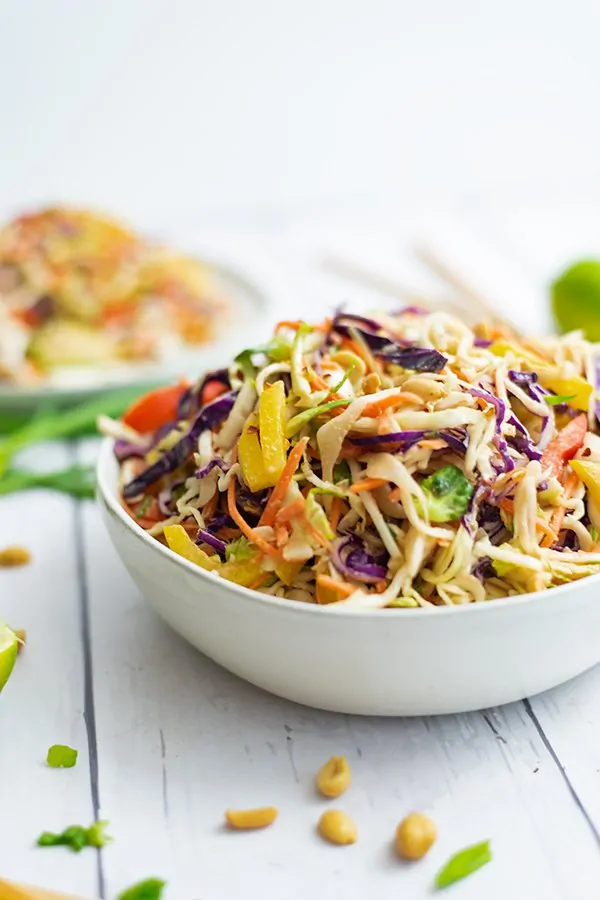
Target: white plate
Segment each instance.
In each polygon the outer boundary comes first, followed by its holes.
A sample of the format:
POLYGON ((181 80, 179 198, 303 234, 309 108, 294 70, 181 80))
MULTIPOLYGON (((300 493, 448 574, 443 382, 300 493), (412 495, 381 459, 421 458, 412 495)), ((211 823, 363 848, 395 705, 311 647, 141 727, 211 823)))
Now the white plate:
POLYGON ((74 404, 111 388, 134 387, 139 386, 140 392, 147 386, 165 382, 183 375, 195 380, 204 371, 227 365, 236 353, 265 337, 265 319, 269 319, 272 303, 269 293, 256 285, 234 269, 220 263, 202 258, 202 262, 210 267, 217 290, 227 298, 230 309, 218 335, 209 343, 186 351, 169 360, 144 364, 118 365, 107 367, 66 367, 63 371, 70 382, 61 384, 61 375, 55 375, 51 381, 34 388, 17 388, 0 383, 0 409, 32 411, 41 404, 51 402, 60 405, 74 404))
POLYGON ((600 660, 600 574, 545 592, 449 608, 364 611, 340 610, 274 598, 234 585, 189 563, 152 538, 124 512, 117 495, 117 466, 108 439, 102 446, 97 469, 99 503, 114 546, 140 590, 163 619, 193 645, 232 672, 265 690, 302 704, 338 712, 371 715, 416 715, 449 714, 504 704, 547 690, 590 668, 600 660))

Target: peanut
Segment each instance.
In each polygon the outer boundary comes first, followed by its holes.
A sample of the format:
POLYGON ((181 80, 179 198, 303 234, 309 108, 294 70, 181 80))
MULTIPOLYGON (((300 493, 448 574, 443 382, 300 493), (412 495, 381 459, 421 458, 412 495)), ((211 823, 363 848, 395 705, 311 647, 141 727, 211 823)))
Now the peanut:
POLYGON ((228 809, 225 813, 225 818, 228 826, 233 829, 242 830, 256 829, 268 827, 274 822, 278 815, 278 810, 274 807, 264 807, 244 810, 236 810, 228 809))
POLYGON ((429 850, 437 838, 437 829, 435 823, 427 816, 421 813, 413 812, 400 822, 396 831, 395 844, 398 855, 407 860, 417 860, 422 858, 429 850))
POLYGON ((15 567, 25 565, 29 563, 32 557, 26 548, 18 546, 9 546, 0 551, 0 567, 15 567))
POLYGON ((322 795, 329 798, 336 798, 340 796, 348 789, 351 779, 351 773, 349 765, 344 756, 333 756, 329 761, 322 766, 317 775, 317 788, 322 795))
POLYGON ((318 831, 323 838, 331 843, 339 845, 347 845, 355 843, 358 835, 356 826, 347 814, 338 810, 327 810, 321 817, 318 824, 318 831))

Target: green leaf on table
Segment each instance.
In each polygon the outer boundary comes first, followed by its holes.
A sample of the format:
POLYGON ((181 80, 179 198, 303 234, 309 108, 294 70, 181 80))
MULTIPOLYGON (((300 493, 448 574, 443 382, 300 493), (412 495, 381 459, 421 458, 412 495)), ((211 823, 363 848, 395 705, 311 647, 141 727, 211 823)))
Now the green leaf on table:
POLYGON ((164 881, 154 878, 149 878, 132 886, 119 894, 117 900, 160 900, 165 883, 164 881))
POLYGON ((70 768, 74 767, 77 761, 78 751, 66 745, 54 745, 49 748, 47 755, 47 764, 53 768, 70 768))
MULTIPOLYGON (((59 409, 53 406, 41 406, 37 412, 25 422, 0 439, 0 474, 5 471, 14 455, 26 447, 41 442, 60 439, 73 439, 92 434, 97 434, 96 422, 99 414, 118 418, 139 394, 139 388, 130 387, 102 394, 71 408, 59 409)), ((0 414, 0 432, 5 431, 2 422, 9 427, 11 420, 14 424, 14 414, 10 413, 6 419, 4 414, 0 414)))
POLYGON ((435 886, 439 889, 444 888, 468 876, 492 860, 492 856, 489 841, 488 840, 468 847, 454 854, 436 875, 435 886))
POLYGON ((87 828, 78 825, 70 826, 60 833, 44 832, 38 838, 37 845, 43 847, 66 846, 74 852, 79 852, 86 847, 101 848, 113 839, 104 833, 109 822, 100 819, 87 828))
POLYGON ((18 469, 9 469, 0 475, 0 495, 14 493, 18 491, 39 488, 55 490, 79 499, 93 499, 95 492, 95 472, 92 466, 74 464, 63 470, 46 473, 41 473, 18 469))

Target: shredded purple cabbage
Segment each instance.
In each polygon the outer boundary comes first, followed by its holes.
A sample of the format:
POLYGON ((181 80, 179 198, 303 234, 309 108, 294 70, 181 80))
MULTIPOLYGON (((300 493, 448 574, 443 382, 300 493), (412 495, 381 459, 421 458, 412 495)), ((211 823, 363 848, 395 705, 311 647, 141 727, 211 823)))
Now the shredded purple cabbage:
POLYGON ((178 481, 158 493, 157 498, 158 505, 162 515, 169 516, 176 514, 176 506, 174 500, 174 491, 184 485, 184 480, 178 481))
POLYGON ((141 445, 132 443, 122 439, 117 439, 114 444, 114 451, 116 459, 121 462, 131 458, 144 458, 150 448, 149 445, 141 445))
POLYGON ((561 551, 567 550, 572 551, 580 551, 580 544, 578 536, 573 530, 569 529, 564 531, 563 535, 559 539, 558 541, 553 544, 551 549, 561 551))
POLYGON ((373 353, 388 362, 409 370, 424 372, 438 372, 443 369, 447 361, 446 357, 433 348, 416 347, 401 341, 388 335, 375 333, 382 330, 380 324, 372 320, 357 316, 337 314, 331 327, 340 334, 347 337, 351 337, 351 329, 355 329, 373 353))
POLYGON ((125 499, 130 499, 140 494, 152 484, 179 468, 187 462, 195 449, 198 438, 204 431, 213 429, 217 426, 227 417, 233 406, 238 392, 229 392, 206 405, 196 417, 189 430, 174 446, 163 454, 160 459, 123 487, 123 495, 125 499))
POLYGON ((396 432, 385 434, 380 434, 348 438, 353 445, 367 447, 372 446, 401 444, 406 449, 431 434, 431 432, 416 430, 411 431, 396 432))
POLYGON ((383 564, 386 559, 386 553, 377 553, 367 548, 366 544, 355 533, 334 541, 332 548, 332 561, 334 565, 344 576, 366 584, 375 583, 386 578, 387 572, 387 565, 383 564))
POLYGON ((484 338, 476 337, 474 341, 474 346, 481 348, 488 348, 492 343, 492 341, 484 338))
POLYGON ((426 309, 417 305, 413 305, 411 306, 407 306, 393 312, 392 311, 392 316, 408 315, 407 314, 422 316, 423 315, 429 315, 429 311, 426 309))
POLYGON ((215 467, 219 467, 224 474, 231 468, 231 464, 227 462, 220 457, 213 457, 206 465, 195 472, 195 477, 200 480, 207 476, 215 467))
POLYGON ((202 394, 205 386, 209 381, 217 381, 221 383, 228 389, 231 387, 229 373, 228 369, 220 369, 208 373, 186 390, 180 399, 178 406, 178 418, 183 419, 188 418, 193 414, 198 411, 201 401, 202 394))
POLYGON ((227 514, 219 514, 221 515, 214 516, 208 524, 206 530, 212 534, 213 534, 223 527, 234 527, 236 522, 227 514))
POLYGON ((482 557, 471 570, 471 574, 475 576, 483 585, 486 579, 496 577, 497 574, 494 568, 492 561, 489 557, 482 557))
POLYGON ((199 529, 196 536, 195 543, 199 545, 203 543, 213 548, 218 554, 223 561, 225 559, 226 543, 215 536, 207 530, 199 529))

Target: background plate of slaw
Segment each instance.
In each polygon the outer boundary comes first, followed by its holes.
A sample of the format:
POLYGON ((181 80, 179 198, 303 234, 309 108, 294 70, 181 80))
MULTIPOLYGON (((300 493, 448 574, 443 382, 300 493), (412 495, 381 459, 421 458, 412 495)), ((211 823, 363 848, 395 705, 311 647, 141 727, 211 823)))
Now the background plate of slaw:
POLYGON ((228 307, 215 339, 201 346, 187 348, 173 357, 150 363, 138 363, 83 367, 79 366, 67 366, 56 370, 41 386, 22 388, 0 383, 0 409, 26 411, 34 411, 39 405, 49 403, 61 406, 73 405, 101 392, 126 386, 139 387, 140 393, 146 388, 184 376, 194 379, 199 370, 213 368, 264 334, 265 320, 270 317, 273 305, 269 291, 235 268, 223 262, 203 257, 201 261, 209 267, 215 286, 226 299, 228 307))

